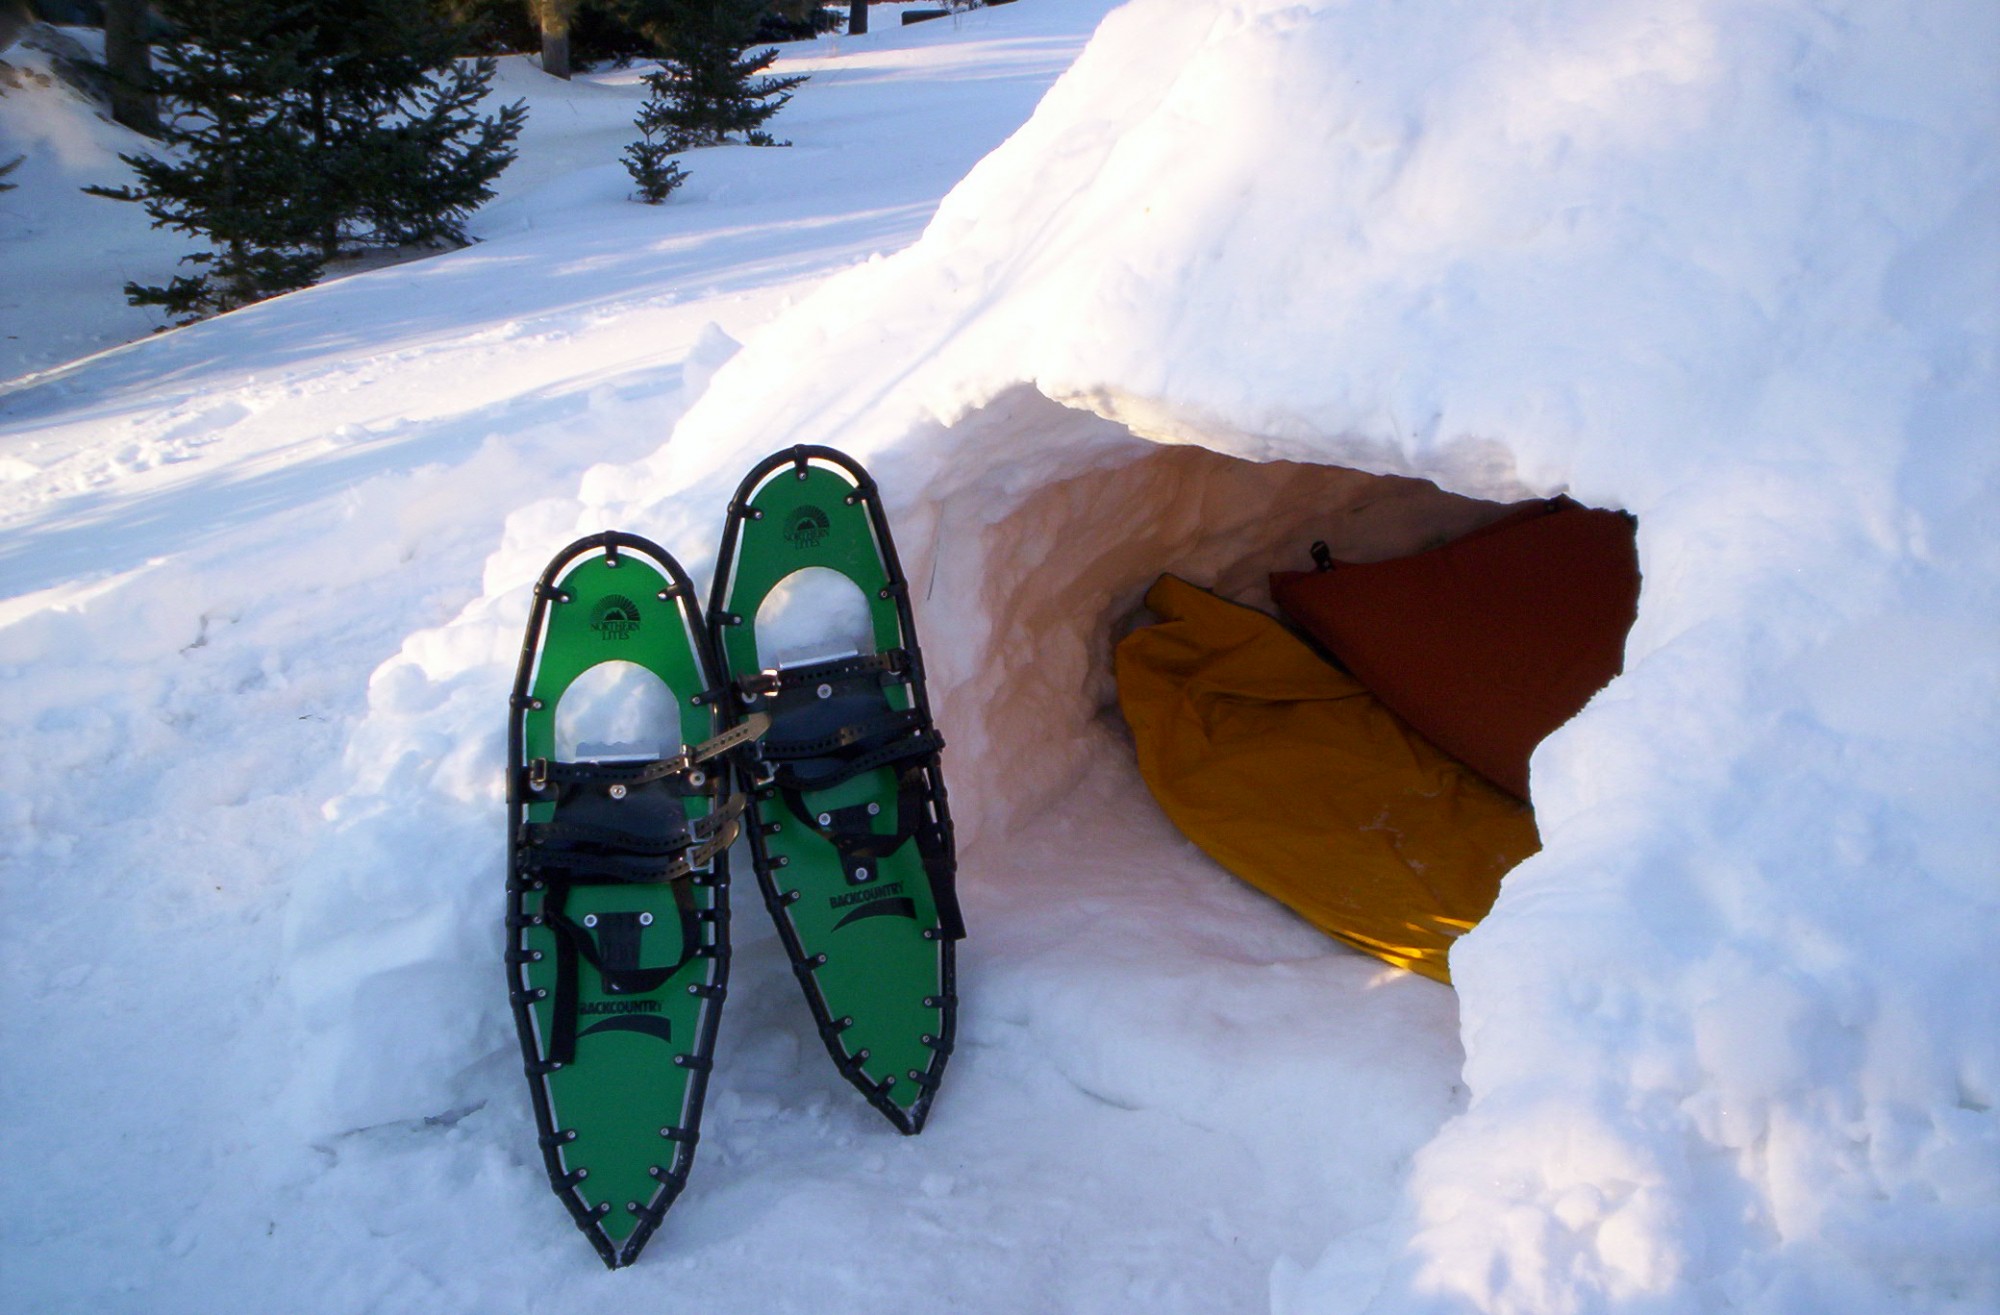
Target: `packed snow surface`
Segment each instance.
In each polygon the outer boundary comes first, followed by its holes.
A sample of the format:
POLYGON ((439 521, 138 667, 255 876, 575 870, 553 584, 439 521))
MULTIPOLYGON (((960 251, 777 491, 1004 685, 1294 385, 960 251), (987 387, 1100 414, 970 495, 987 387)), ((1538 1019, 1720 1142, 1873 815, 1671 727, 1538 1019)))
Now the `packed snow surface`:
POLYGON ((466 252, 354 277, 65 366, 136 331, 115 307, 123 278, 164 279, 177 250, 133 235, 129 268, 93 271, 77 237, 111 221, 70 187, 132 145, 53 85, 19 78, 0 99, 0 159, 31 155, 0 203, 0 307, 16 383, 0 388, 0 658, 11 752, 0 777, 5 892, 0 1287, 20 1310, 505 1310, 1361 1312, 1989 1311, 2000 1305, 2000 962, 1990 951, 2000 889, 2000 545, 1987 523, 2000 483, 2000 10, 1986 3, 1700 0, 1352 5, 1329 0, 1028 0, 986 13, 795 48, 785 69, 814 75, 775 125, 791 149, 702 151, 669 205, 633 206, 617 155, 639 95, 633 71, 556 85, 510 60, 501 93, 533 101, 524 151, 466 252), (695 1177, 637 1268, 606 1275, 546 1188, 499 971, 504 700, 535 574, 575 534, 613 527, 649 534, 705 576, 728 492, 752 459, 795 442, 834 442, 870 463, 886 491, 923 628, 965 846, 961 1043, 927 1132, 902 1140, 831 1071, 756 899, 739 897, 732 987, 695 1177), (1645 589, 1623 676, 1535 755, 1533 793, 1545 844, 1452 957, 1457 994, 1335 947, 1192 852, 1149 804, 1109 711, 1108 646, 1164 568, 1244 598, 1315 536, 1394 551, 1483 514, 1406 477, 1493 502, 1560 491, 1637 514, 1645 589))

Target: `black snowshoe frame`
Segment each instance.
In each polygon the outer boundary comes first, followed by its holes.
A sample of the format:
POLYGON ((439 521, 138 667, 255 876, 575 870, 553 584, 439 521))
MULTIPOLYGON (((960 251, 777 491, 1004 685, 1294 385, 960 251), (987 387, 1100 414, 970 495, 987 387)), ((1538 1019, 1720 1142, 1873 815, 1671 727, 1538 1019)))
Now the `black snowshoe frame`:
POLYGON ((761 891, 804 992, 822 1041, 838 1070, 905 1134, 920 1132, 954 1043, 957 1013, 955 942, 966 935, 956 891, 956 843, 939 756, 944 741, 935 729, 906 578, 896 552, 877 484, 857 461, 834 448, 798 445, 765 458, 743 478, 731 503, 715 566, 708 615, 718 672, 729 673, 727 631, 756 621, 728 610, 742 527, 764 515, 751 500, 772 476, 791 469, 801 480, 814 462, 835 467, 854 485, 845 502, 864 508, 885 577, 875 597, 893 602, 901 633, 901 645, 886 651, 756 672, 727 681, 724 688, 736 719, 764 713, 772 722, 760 745, 737 760, 742 789, 751 797, 749 839, 761 891), (937 992, 922 1001, 939 1012, 937 1028, 920 1039, 931 1053, 927 1066, 906 1072, 920 1091, 913 1105, 901 1106, 861 1069, 869 1052, 850 1055, 841 1037, 856 1020, 831 1014, 813 980, 827 956, 807 952, 788 912, 800 893, 786 890, 768 839, 788 824, 815 832, 837 848, 848 884, 859 897, 874 862, 911 844, 920 852, 936 905, 937 925, 922 932, 939 953, 937 992), (865 807, 814 812, 802 796, 885 766, 896 770, 897 827, 891 834, 874 833, 865 807), (907 690, 908 707, 896 710, 882 694, 892 684, 907 690))
MULTIPOLYGON (((730 703, 712 687, 717 667, 694 585, 670 553, 645 538, 614 531, 583 537, 560 551, 540 576, 512 690, 508 731, 509 858, 506 955, 510 1000, 524 1057, 541 1150, 552 1187, 609 1268, 632 1263, 685 1185, 691 1167, 729 969, 728 847, 741 830, 742 797, 727 795, 728 757, 764 726, 735 724, 730 703), (526 757, 528 715, 545 711, 533 692, 552 606, 571 601, 558 584, 580 560, 600 553, 615 567, 622 552, 641 558, 668 582, 657 601, 672 605, 685 631, 702 686, 687 701, 709 709, 721 732, 677 756, 658 761, 568 762, 526 757), (589 1203, 580 1187, 588 1175, 565 1167, 563 1155, 578 1133, 558 1126, 545 1078, 574 1061, 579 1032, 576 1005, 578 963, 591 965, 607 993, 640 995, 656 990, 696 959, 709 962, 712 970, 685 990, 702 1002, 696 1034, 672 1062, 688 1075, 683 1115, 658 1130, 667 1152, 650 1174, 659 1187, 649 1200, 628 1206, 637 1226, 622 1242, 606 1232, 609 1202, 589 1203), (640 966, 640 938, 656 918, 626 914, 569 916, 565 903, 576 888, 624 884, 669 887, 680 926, 680 955, 672 962, 640 966), (552 934, 557 958, 553 1029, 541 1036, 533 1011, 551 989, 533 987, 526 973, 549 952, 528 947, 530 928, 552 934), (647 826, 614 825, 590 812, 585 796, 597 790, 620 801, 624 818, 636 814, 647 826), (551 820, 530 821, 531 805, 556 803, 551 820), (695 798, 707 799, 707 816, 689 819, 685 804, 695 798)), ((593 1024, 589 1031, 641 1027, 639 1019, 615 1016, 593 1024)))

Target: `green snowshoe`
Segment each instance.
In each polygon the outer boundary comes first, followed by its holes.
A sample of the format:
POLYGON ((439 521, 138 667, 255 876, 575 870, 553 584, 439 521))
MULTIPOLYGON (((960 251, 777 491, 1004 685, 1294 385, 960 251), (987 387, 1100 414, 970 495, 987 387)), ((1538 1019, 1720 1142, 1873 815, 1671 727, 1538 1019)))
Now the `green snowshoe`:
POLYGON ((771 724, 753 755, 738 762, 749 801, 751 848, 759 882, 829 1052, 842 1073, 905 1134, 921 1130, 953 1044, 955 1022, 954 942, 965 934, 955 892, 955 855, 946 793, 908 596, 875 484, 854 460, 826 447, 798 447, 766 459, 747 476, 731 503, 708 616, 730 696, 741 716, 764 714, 771 724), (793 590, 792 579, 812 567, 838 574, 855 610, 853 632, 833 650, 803 656, 774 643, 767 600, 793 590))
POLYGON ((727 702, 715 698, 704 624, 692 585, 672 556, 643 538, 609 532, 580 540, 561 551, 539 580, 511 701, 507 973, 544 1155, 553 1186, 608 1266, 631 1264, 685 1183, 692 1159, 727 971, 727 848, 738 832, 743 800, 726 792, 730 774, 721 757, 762 723, 730 729, 727 702), (635 737, 599 757, 565 743, 564 699, 585 705, 598 689, 609 689, 622 707, 651 713, 635 737))

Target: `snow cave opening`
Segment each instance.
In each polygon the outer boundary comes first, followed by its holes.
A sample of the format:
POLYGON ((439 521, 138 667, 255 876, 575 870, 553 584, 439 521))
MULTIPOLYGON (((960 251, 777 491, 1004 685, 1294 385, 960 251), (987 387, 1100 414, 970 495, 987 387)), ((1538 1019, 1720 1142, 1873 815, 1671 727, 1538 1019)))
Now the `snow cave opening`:
MULTIPOLYGON (((1109 761, 1133 778, 1141 775, 1132 733, 1121 713, 1112 654, 1122 637, 1156 620, 1143 601, 1156 580, 1170 573, 1225 599, 1276 615, 1269 580, 1272 572, 1313 570, 1312 544, 1322 540, 1338 562, 1375 563, 1412 557, 1514 516, 1537 496, 1489 458, 1469 482, 1496 496, 1487 499, 1448 492, 1429 480, 1293 460, 1248 460, 1190 442, 1149 441, 1123 425, 1019 389, 952 428, 954 467, 936 482, 903 540, 914 591, 957 622, 955 632, 924 635, 940 722, 949 740, 955 817, 966 840, 1029 830, 1088 768, 1109 761)), ((1523 808, 1529 845, 1506 859, 1501 871, 1533 848, 1532 817, 1523 808)))
POLYGON ((1007 451, 1007 474, 970 468, 899 536, 920 600, 976 601, 972 633, 924 635, 942 724, 954 741, 953 776, 973 778, 953 796, 961 827, 973 833, 1010 827, 1041 808, 1090 753, 1121 752, 1112 651, 1117 640, 1146 619, 1143 597, 1161 573, 1172 573, 1234 601, 1270 611, 1269 573, 1312 568, 1309 545, 1322 539, 1340 560, 1376 561, 1409 555, 1454 539, 1505 516, 1511 503, 1450 494, 1428 480, 1294 461, 1251 461, 1188 443, 1164 444, 1140 438, 1125 426, 1034 396, 998 404, 958 427, 963 450, 1007 451), (1036 780, 1020 780, 1022 765, 1033 764, 1036 780), (1012 496, 996 506, 996 484, 1012 496))

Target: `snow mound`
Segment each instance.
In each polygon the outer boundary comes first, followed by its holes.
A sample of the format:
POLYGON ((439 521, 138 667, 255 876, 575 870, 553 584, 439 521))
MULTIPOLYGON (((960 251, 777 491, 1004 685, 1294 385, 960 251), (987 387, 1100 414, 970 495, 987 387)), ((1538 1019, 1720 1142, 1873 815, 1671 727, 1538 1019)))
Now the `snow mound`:
MULTIPOLYGON (((398 856, 497 832, 499 708, 535 570, 570 535, 614 525, 656 537, 705 574, 721 508, 749 460, 790 443, 832 442, 870 463, 885 489, 924 630, 967 848, 972 905, 1004 930, 966 977, 970 1055, 940 1107, 959 1100, 1005 1134, 1006 1085, 1036 1053, 1095 1103, 1243 1138, 1291 1222, 1268 1290, 1280 1311, 1983 1310, 2000 1300, 2000 973, 1982 945, 1997 904, 2000 549, 1982 519, 1997 489, 2000 93, 1989 73, 2000 13, 1984 3, 1808 4, 1801 0, 1556 0, 1356 7, 1331 0, 1137 0, 1112 15, 1025 127, 959 184, 915 248, 841 273, 734 353, 701 351, 702 396, 658 453, 585 476, 577 498, 517 513, 474 605, 378 670, 331 817, 339 837, 290 912, 314 1079, 293 1085, 316 1136, 460 1107, 502 1061, 496 999, 462 1002, 460 1033, 398 1036, 400 1064, 356 1021, 401 994, 451 995, 495 948, 468 860, 443 895, 392 869, 398 856), (1106 722, 1109 644, 1156 572, 1169 568, 1240 594, 1347 513, 1385 503, 1371 547, 1484 513, 1365 476, 1424 477, 1454 494, 1494 500, 1560 492, 1637 514, 1645 583, 1623 677, 1536 754, 1532 783, 1546 850, 1510 875, 1494 913, 1454 954, 1467 1102, 1430 1101, 1385 1134, 1391 1147, 1423 1141, 1394 1214, 1333 1188, 1358 1146, 1322 1130, 1314 1098, 1397 1099, 1395 1037, 1437 1062, 1423 1019, 1377 1002, 1365 1082, 1311 1063, 1322 1027, 1219 1059, 1246 1017, 1301 1009, 1300 996, 1262 989, 1304 945, 1269 923, 1209 924, 1234 896, 1161 837, 1106 722), (398 829, 411 798, 427 801, 427 836, 398 829), (1236 963, 1260 986, 1218 995, 1236 963)), ((1190 1301, 1066 1273, 1054 1289, 1084 1304, 1190 1301)), ((774 1110, 753 1064, 717 1104, 724 1126, 774 1110)), ((723 1186, 711 1207, 677 1206, 696 1246, 732 1207, 723 1186)), ((1322 949, 1292 985, 1329 989, 1340 954, 1322 949)), ((770 1118, 802 1136, 840 1126, 817 1109, 770 1118)))
MULTIPOLYGON (((1179 554, 1244 574, 1309 534, 1311 479, 1146 480, 1150 445, 1415 476, 1482 498, 1561 492, 1638 515, 1645 590, 1623 677, 1535 756, 1533 789, 1548 849, 1510 877, 1494 914, 1455 956, 1471 1103, 1418 1158, 1374 1310, 1981 1309, 2000 1299, 2000 974, 1981 946, 1995 909, 2000 549, 1984 520, 1996 489, 2000 293, 1998 11, 1979 3, 1828 6, 1723 0, 1363 7, 1291 0, 1138 0, 1113 14, 1027 126, 956 188, 917 248, 842 276, 744 348, 636 479, 586 488, 592 519, 665 530, 712 506, 748 456, 794 442, 835 442, 876 465, 905 538, 976 835, 1022 821, 1105 741, 1070 743, 1100 703, 1110 618, 1179 554)), ((1353 1248, 1281 1284, 1296 1309, 1337 1308, 1353 1296, 1353 1248)))

